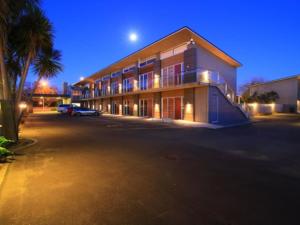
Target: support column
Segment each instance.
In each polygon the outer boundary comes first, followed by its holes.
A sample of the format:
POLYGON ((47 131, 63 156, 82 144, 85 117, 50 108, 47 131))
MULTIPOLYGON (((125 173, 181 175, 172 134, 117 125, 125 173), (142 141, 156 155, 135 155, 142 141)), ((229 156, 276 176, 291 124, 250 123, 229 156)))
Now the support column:
POLYGON ((153 86, 154 88, 158 88, 160 87, 161 71, 161 65, 160 54, 158 54, 160 53, 156 54, 156 60, 154 64, 154 70, 153 68, 154 75, 153 82, 154 80, 153 86))
POLYGON ((160 119, 162 117, 161 114, 162 110, 161 99, 161 94, 159 91, 158 93, 154 93, 153 99, 154 109, 154 113, 153 117, 156 118, 160 119))
POLYGON ((139 116, 139 95, 134 95, 133 98, 133 116, 139 116))

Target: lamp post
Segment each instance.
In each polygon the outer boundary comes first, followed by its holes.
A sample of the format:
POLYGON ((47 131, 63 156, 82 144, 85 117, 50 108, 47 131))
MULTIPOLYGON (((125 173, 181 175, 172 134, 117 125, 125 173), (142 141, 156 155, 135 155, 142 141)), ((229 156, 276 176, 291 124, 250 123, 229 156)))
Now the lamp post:
MULTIPOLYGON (((42 80, 41 79, 40 84, 42 87, 42 94, 45 94, 45 89, 48 85, 48 82, 46 80, 42 80)), ((45 101, 44 96, 41 97, 42 101, 43 111, 45 110, 45 101)))

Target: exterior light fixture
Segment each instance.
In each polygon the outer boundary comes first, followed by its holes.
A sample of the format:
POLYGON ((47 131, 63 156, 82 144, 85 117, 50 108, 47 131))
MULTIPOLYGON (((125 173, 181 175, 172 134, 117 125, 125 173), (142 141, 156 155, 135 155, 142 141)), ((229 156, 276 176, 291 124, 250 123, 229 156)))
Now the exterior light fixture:
POLYGON ((48 82, 46 80, 42 80, 41 82, 40 80, 40 85, 44 87, 48 86, 48 82))
POLYGON ((19 108, 23 110, 26 108, 27 108, 27 104, 24 102, 22 102, 19 104, 19 108))

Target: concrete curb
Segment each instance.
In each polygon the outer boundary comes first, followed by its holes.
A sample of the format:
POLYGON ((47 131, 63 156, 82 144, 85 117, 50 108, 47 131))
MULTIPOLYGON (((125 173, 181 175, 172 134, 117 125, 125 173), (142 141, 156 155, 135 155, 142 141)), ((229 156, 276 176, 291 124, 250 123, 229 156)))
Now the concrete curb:
POLYGON ((249 122, 235 123, 237 124, 224 125, 219 128, 216 129, 222 129, 236 127, 242 126, 249 125, 253 123, 252 121, 247 121, 249 122))
POLYGON ((24 138, 24 140, 30 140, 33 142, 29 144, 24 146, 13 148, 12 151, 17 151, 25 149, 30 147, 38 143, 38 140, 37 139, 29 138, 24 138))
MULTIPOLYGON (((12 163, 12 162, 8 163, 4 163, 3 166, 1 165, 2 168, 0 170, 0 192, 1 194, 2 187, 4 183, 6 177, 8 173, 9 168, 12 163)), ((17 147, 12 151, 17 151, 25 149, 34 145, 38 143, 39 142, 35 139, 28 139, 30 140, 34 141, 33 142, 27 145, 19 147, 17 147)))

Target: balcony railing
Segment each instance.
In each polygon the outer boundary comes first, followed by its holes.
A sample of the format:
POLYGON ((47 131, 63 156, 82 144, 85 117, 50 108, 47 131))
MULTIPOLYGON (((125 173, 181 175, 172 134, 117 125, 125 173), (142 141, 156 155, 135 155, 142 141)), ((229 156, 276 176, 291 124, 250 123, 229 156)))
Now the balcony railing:
MULTIPOLYGON (((117 87, 105 87, 105 90, 100 90, 98 89, 94 90, 94 97, 111 96, 126 93, 140 92, 152 90, 156 89, 160 89, 184 86, 191 84, 208 84, 217 86, 223 93, 226 96, 233 101, 234 96, 234 92, 229 86, 223 77, 217 72, 199 68, 198 69, 186 71, 175 74, 164 74, 160 76, 154 75, 145 79, 141 80, 133 80, 133 79, 128 82, 119 83, 117 87)), ((83 99, 92 98, 91 94, 88 92, 81 96, 83 99)))

